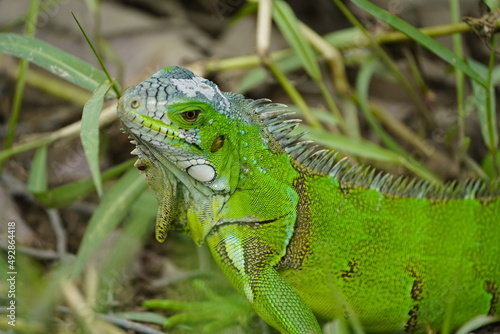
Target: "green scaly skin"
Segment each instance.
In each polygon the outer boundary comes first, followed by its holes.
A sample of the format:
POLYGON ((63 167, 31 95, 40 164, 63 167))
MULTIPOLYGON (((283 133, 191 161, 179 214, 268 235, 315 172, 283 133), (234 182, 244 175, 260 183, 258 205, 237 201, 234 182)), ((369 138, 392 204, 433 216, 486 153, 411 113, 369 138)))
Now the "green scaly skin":
POLYGON ((160 205, 157 223, 157 240, 164 241, 168 230, 174 227, 188 235, 198 244, 207 243, 215 260, 231 284, 245 296, 262 319, 283 333, 321 333, 317 318, 356 317, 368 332, 425 332, 426 328, 439 330, 449 310, 451 327, 456 328, 477 315, 500 315, 500 204, 498 187, 473 182, 439 188, 420 182, 413 183, 374 172, 368 168, 349 167, 343 162, 335 163, 335 156, 326 151, 319 151, 289 134, 297 122, 281 120, 288 114, 286 106, 263 100, 248 100, 237 94, 221 92, 215 84, 180 67, 168 67, 127 91, 119 101, 118 112, 126 131, 137 145, 133 153, 138 155, 137 167, 144 171, 160 205))

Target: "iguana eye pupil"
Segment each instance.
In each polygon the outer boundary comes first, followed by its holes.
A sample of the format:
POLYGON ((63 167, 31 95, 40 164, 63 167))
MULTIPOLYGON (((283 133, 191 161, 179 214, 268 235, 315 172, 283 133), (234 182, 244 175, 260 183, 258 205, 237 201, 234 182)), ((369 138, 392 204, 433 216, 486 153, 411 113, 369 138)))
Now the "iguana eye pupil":
POLYGON ((200 110, 190 110, 186 111, 181 114, 185 121, 192 122, 196 121, 200 113, 200 110))
POLYGON ((140 104, 138 100, 135 99, 131 101, 130 106, 133 108, 138 108, 140 104))

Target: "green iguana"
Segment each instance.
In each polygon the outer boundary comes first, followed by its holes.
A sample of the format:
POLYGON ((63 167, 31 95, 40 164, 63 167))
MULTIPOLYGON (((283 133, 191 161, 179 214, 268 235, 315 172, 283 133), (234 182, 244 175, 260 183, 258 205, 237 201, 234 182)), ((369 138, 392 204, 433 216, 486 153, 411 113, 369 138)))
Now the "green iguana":
POLYGON ((486 183, 470 182, 439 187, 375 172, 371 168, 349 166, 344 160, 337 162, 334 154, 300 139, 301 134, 289 135, 299 120, 285 120, 291 113, 284 104, 271 103, 268 99, 249 100, 238 94, 220 91, 217 85, 181 67, 167 67, 141 83, 128 89, 119 101, 118 112, 125 129, 137 146, 133 153, 138 155, 137 168, 144 172, 159 202, 156 236, 162 242, 173 225, 180 229, 198 244, 206 243, 219 267, 230 282, 249 302, 263 320, 283 333, 322 333, 316 318, 356 317, 368 332, 421 332, 440 329, 447 310, 452 309, 450 320, 453 329, 478 315, 500 315, 500 189, 486 183))

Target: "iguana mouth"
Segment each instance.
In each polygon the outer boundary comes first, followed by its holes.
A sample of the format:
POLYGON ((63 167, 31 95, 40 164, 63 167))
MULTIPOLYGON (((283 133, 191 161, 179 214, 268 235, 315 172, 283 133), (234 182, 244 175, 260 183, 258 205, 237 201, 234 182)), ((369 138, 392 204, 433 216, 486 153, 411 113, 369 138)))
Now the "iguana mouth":
MULTIPOLYGON (((188 147, 201 153, 202 149, 197 143, 188 141, 187 134, 172 127, 165 122, 170 122, 164 113, 160 119, 151 117, 136 110, 128 108, 124 99, 120 99, 118 106, 118 113, 119 117, 123 123, 125 131, 135 139, 155 149, 163 149, 167 152, 175 156, 180 156, 186 159, 193 158, 193 154, 188 153, 188 147)), ((133 99, 129 104, 133 103, 133 99)))
POLYGON ((118 114, 122 122, 124 123, 126 131, 135 135, 141 138, 141 140, 148 139, 151 141, 161 139, 161 142, 158 142, 158 146, 162 143, 166 143, 165 140, 171 141, 178 140, 190 144, 185 141, 185 135, 173 128, 169 128, 167 124, 162 121, 141 113, 134 110, 127 110, 123 105, 123 103, 119 103, 118 108, 118 114), (150 131, 145 131, 147 129, 150 131))

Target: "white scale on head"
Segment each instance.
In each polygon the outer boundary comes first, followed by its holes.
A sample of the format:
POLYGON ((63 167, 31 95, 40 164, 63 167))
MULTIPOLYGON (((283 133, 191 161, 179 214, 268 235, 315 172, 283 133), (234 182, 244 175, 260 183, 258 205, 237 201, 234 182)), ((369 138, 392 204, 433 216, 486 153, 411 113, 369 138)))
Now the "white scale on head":
POLYGON ((214 87, 211 86, 206 83, 207 80, 196 76, 190 79, 170 79, 173 85, 175 85, 177 89, 189 97, 195 97, 197 93, 204 95, 207 99, 212 100, 216 93, 217 93, 214 87))
MULTIPOLYGON (((217 87, 214 87, 208 84, 209 80, 196 76, 189 79, 170 79, 171 83, 175 86, 177 90, 183 93, 188 97, 195 97, 197 93, 204 95, 208 100, 213 101, 216 94, 220 96, 219 103, 219 113, 225 113, 229 108, 230 103, 217 87)), ((167 89, 168 94, 174 93, 168 91, 172 89, 167 89)))

